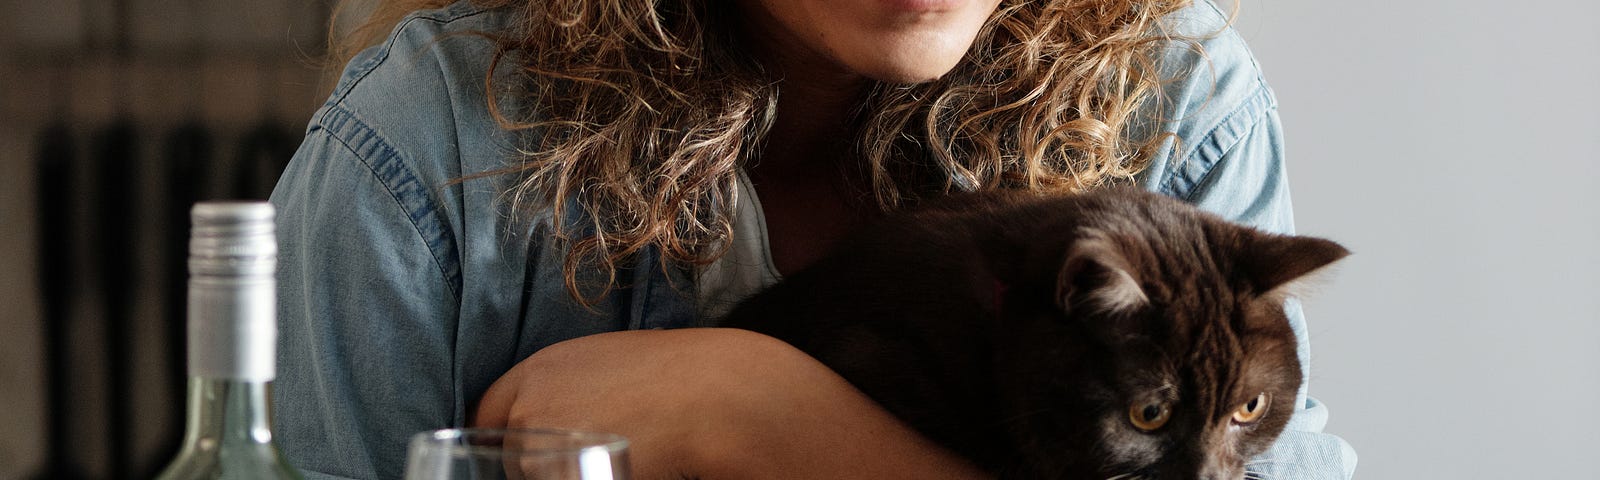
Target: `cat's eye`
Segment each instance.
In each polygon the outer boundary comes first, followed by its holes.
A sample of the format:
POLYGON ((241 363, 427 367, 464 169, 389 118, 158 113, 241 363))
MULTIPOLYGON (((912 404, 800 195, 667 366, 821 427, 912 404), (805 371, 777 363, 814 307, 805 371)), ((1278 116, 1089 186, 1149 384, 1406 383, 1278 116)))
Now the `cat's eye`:
POLYGON ((1260 419, 1265 413, 1270 405, 1270 398, 1265 392, 1261 394, 1242 405, 1233 413, 1233 422, 1241 424, 1247 424, 1252 423, 1260 419))
POLYGON ((1138 429, 1148 432, 1159 429, 1167 423, 1172 413, 1170 407, 1164 403, 1153 402, 1131 405, 1128 413, 1130 422, 1138 429))

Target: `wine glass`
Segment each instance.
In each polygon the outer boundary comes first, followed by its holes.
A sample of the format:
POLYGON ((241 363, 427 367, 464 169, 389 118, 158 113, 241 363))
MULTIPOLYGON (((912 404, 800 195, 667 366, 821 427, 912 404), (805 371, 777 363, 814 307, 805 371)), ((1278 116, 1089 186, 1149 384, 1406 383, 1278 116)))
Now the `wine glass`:
POLYGON ((611 434, 550 429, 445 429, 416 434, 410 443, 405 480, 629 480, 628 441, 620 436, 611 434))

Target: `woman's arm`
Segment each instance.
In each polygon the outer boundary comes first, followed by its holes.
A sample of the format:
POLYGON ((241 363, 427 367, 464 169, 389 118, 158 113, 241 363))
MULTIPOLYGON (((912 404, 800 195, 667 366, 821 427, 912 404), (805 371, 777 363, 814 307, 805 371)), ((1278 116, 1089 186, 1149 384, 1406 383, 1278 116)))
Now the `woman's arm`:
POLYGON ((351 150, 345 138, 320 125, 314 125, 271 198, 278 210, 279 262, 279 375, 272 388, 276 432, 291 463, 312 478, 400 478, 407 439, 416 432, 449 426, 466 412, 456 403, 451 367, 458 301, 436 261, 433 248, 408 214, 417 196, 395 195, 393 168, 382 168, 400 160, 394 155, 365 156, 351 150))
POLYGON ((647 480, 684 477, 709 479, 894 479, 985 478, 985 474, 958 457, 925 440, 825 366, 783 342, 755 333, 734 329, 683 329, 615 332, 574 339, 540 350, 499 379, 481 399, 473 424, 483 427, 555 427, 613 432, 629 437, 635 477, 647 480))
MULTIPOLYGON (((1188 159, 1191 165, 1206 165, 1204 172, 1183 197, 1201 208, 1238 222, 1271 232, 1294 234, 1294 223, 1279 119, 1271 93, 1263 84, 1257 98, 1263 108, 1253 114, 1230 118, 1219 131, 1233 131, 1234 136, 1231 142, 1216 149, 1221 155, 1207 157, 1201 153, 1188 159)), ((1250 462, 1248 470, 1273 478, 1342 480, 1352 478, 1356 464, 1356 452, 1340 437, 1323 432, 1329 413, 1327 407, 1308 395, 1308 383, 1302 383, 1296 399, 1294 416, 1271 450, 1250 462)), ((1310 341, 1305 319, 1298 301, 1292 298, 1284 308, 1297 337, 1299 358, 1306 378, 1311 378, 1310 341)))
MULTIPOLYGON (((1274 95, 1244 40, 1229 26, 1228 15, 1208 1, 1199 1, 1175 17, 1177 33, 1197 39, 1204 53, 1179 44, 1165 50, 1163 73, 1178 78, 1164 87, 1165 102, 1156 102, 1159 122, 1148 123, 1159 131, 1174 133, 1176 140, 1159 149, 1140 179, 1146 188, 1179 198, 1233 221, 1277 233, 1294 233, 1294 226, 1283 136, 1274 95)), ((1328 408, 1307 395, 1307 384, 1302 384, 1296 399, 1294 418, 1269 452, 1251 461, 1247 468, 1264 478, 1323 479, 1351 479, 1356 463, 1356 453, 1339 437, 1322 431, 1328 417, 1328 408)), ((1310 379, 1310 345, 1305 321, 1298 302, 1290 301, 1285 310, 1299 341, 1298 355, 1310 379)))

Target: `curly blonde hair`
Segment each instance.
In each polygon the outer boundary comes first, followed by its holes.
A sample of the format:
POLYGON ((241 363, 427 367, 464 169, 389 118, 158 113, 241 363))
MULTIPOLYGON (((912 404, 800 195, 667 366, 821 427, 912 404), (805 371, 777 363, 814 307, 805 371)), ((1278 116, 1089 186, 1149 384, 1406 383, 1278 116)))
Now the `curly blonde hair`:
MULTIPOLYGON (((530 118, 508 118, 491 98, 491 110, 505 129, 535 131, 537 140, 511 169, 491 173, 517 175, 508 197, 521 210, 583 211, 576 219, 554 214, 555 234, 569 247, 565 270, 569 293, 586 304, 611 287, 587 296, 576 280, 579 269, 598 268, 613 281, 617 265, 653 245, 667 261, 699 265, 716 259, 731 234, 737 170, 762 142, 775 117, 778 86, 757 61, 737 47, 728 8, 714 0, 480 0, 481 5, 519 10, 519 24, 508 32, 489 32, 499 45, 495 63, 510 60, 522 74, 530 118)), ((968 54, 954 70, 930 83, 910 85, 879 84, 870 89, 854 121, 855 144, 865 188, 885 212, 957 190, 1022 189, 1043 193, 1066 193, 1131 181, 1168 134, 1157 132, 1133 139, 1139 114, 1160 100, 1159 50, 1174 41, 1163 20, 1189 4, 1191 0, 1004 0, 981 30, 968 54)), ((446 0, 389 0, 332 50, 345 58, 375 41, 409 11, 452 3, 446 0)))

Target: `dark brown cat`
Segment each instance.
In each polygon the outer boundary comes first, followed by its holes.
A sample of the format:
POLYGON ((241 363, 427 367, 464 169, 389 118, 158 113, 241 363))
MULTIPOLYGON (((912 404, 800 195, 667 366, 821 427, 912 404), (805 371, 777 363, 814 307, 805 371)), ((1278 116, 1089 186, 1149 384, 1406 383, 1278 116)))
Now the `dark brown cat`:
POLYGON ((1301 376, 1294 335, 1283 311, 1286 285, 1348 254, 1343 247, 1323 239, 1268 234, 1230 223, 1172 199, 1129 189, 1053 198, 1001 193, 975 195, 895 216, 850 237, 832 255, 738 306, 724 324, 759 331, 783 339, 816 357, 928 437, 1004 478, 1058 478, 1239 479, 1247 459, 1266 450, 1288 422, 1301 376))

